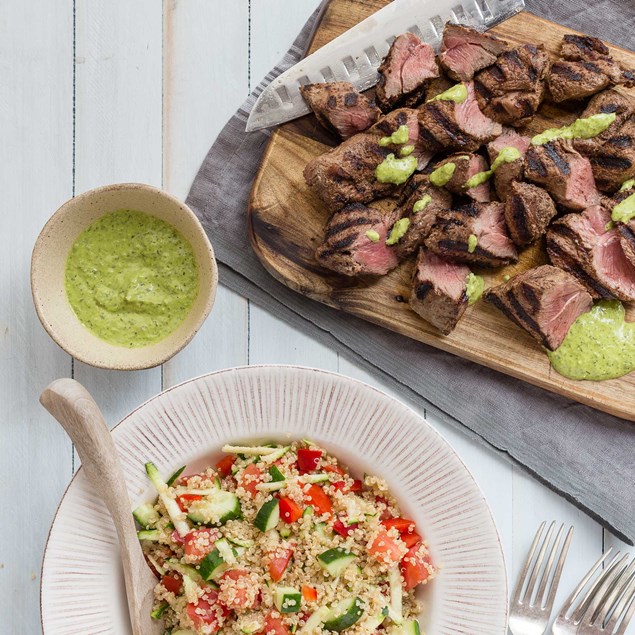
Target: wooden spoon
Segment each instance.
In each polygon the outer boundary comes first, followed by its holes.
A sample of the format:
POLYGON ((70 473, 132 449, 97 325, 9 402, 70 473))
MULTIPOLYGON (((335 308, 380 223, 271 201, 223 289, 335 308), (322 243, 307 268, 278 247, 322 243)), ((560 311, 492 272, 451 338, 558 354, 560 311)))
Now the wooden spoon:
POLYGON ((154 601, 154 588, 158 582, 146 563, 137 537, 124 477, 112 437, 98 406, 85 388, 75 380, 65 378, 54 381, 41 393, 40 402, 64 428, 77 448, 84 469, 94 490, 102 499, 111 514, 119 539, 132 630, 134 635, 159 635, 163 631, 161 621, 152 619, 150 615, 154 601))

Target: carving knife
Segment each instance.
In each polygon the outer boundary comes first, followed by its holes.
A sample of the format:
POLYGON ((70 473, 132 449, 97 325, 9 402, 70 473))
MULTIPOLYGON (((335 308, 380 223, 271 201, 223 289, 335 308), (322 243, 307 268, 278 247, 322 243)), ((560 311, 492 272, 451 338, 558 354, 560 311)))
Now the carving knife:
POLYGON ((277 125, 304 115, 310 111, 299 91, 300 86, 307 83, 350 81, 360 92, 376 85, 379 77, 377 69, 395 37, 408 31, 414 33, 437 50, 440 44, 444 25, 449 21, 484 30, 490 28, 524 9, 524 0, 458 0, 454 3, 450 0, 393 0, 392 2, 310 55, 274 79, 259 96, 250 114, 246 128, 248 132, 277 125))

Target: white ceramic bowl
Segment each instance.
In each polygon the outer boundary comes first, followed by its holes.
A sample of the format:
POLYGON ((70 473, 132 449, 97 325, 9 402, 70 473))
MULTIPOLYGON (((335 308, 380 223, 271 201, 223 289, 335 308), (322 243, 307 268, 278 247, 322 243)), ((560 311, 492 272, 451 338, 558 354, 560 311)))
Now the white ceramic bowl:
MULTIPOLYGON (((507 583, 501 544, 489 509, 471 474, 446 441, 425 421, 401 403, 364 384, 342 376, 313 369, 282 366, 254 367, 222 371, 197 378, 161 393, 127 416, 113 431, 133 505, 154 496, 145 474, 144 463, 150 459, 166 474, 183 465, 202 466, 218 455, 223 443, 291 439, 307 437, 324 446, 358 474, 366 471, 384 476, 406 513, 414 519, 430 544, 433 559, 443 567, 441 572, 422 596, 428 608, 422 620, 427 635, 505 635, 507 618, 507 583)), ((63 498, 51 530, 43 562, 41 593, 43 631, 45 635, 130 634, 115 532, 109 516, 80 469, 63 498)))

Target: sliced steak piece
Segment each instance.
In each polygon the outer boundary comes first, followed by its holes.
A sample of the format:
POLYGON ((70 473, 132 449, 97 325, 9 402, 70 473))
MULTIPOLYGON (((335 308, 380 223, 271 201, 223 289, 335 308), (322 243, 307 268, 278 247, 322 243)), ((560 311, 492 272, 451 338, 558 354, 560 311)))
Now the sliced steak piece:
POLYGON ((398 265, 396 251, 385 244, 389 230, 394 220, 394 216, 385 214, 378 209, 358 204, 352 204, 333 214, 326 226, 325 241, 316 251, 316 258, 322 266, 347 276, 370 275, 384 275, 398 265))
POLYGON ((632 220, 625 224, 620 223, 618 227, 621 237, 620 239, 622 248, 627 258, 635 268, 635 220, 632 220))
POLYGON ((417 157, 418 161, 418 170, 425 168, 436 151, 430 148, 424 143, 419 134, 419 127, 418 110, 409 108, 400 108, 389 113, 381 118, 368 132, 383 137, 390 136, 404 125, 408 126, 409 133, 407 141, 403 144, 391 144, 387 147, 398 156, 400 149, 407 146, 414 146, 413 156, 417 157))
POLYGON ((615 90, 610 89, 602 92, 592 98, 580 117, 587 117, 602 113, 616 113, 616 118, 609 128, 595 137, 588 139, 574 139, 574 146, 580 153, 589 158, 597 185, 600 190, 610 192, 615 191, 626 180, 635 176, 635 100, 615 90))
POLYGON ((446 23, 439 53, 439 62, 449 76, 457 81, 468 81, 472 79, 475 73, 495 63, 498 56, 509 47, 506 42, 489 34, 479 32, 473 28, 451 23, 446 23))
POLYGON ((386 112, 410 97, 418 98, 419 94, 424 88, 427 80, 437 77, 439 73, 434 51, 430 45, 422 41, 414 33, 406 33, 397 37, 392 44, 386 57, 379 68, 380 78, 376 88, 376 95, 379 106, 386 112))
POLYGON ((525 156, 524 170, 525 178, 537 184, 544 186, 557 202, 570 209, 581 210, 599 203, 600 197, 596 187, 590 161, 577 152, 569 141, 559 139, 537 146, 531 146, 525 156))
POLYGON ((391 193, 395 189, 394 185, 377 181, 375 177, 375 169, 390 152, 389 148, 379 146, 376 134, 361 133, 352 137, 331 150, 309 162, 304 169, 304 176, 307 183, 332 212, 352 203, 366 203, 391 193))
POLYGON ((421 248, 413 274, 412 289, 410 300, 410 306, 418 315, 438 329, 445 335, 451 334, 468 306, 468 298, 466 290, 468 276, 470 272, 468 267, 447 261, 424 249, 421 248))
POLYGON ((561 50, 561 58, 552 64, 547 82, 554 101, 559 102, 582 99, 595 94, 609 86, 619 84, 631 87, 635 84, 635 71, 622 68, 610 55, 609 49, 601 40, 588 36, 571 35, 564 35, 561 50))
MULTIPOLYGON (((523 180, 524 174, 524 161, 522 157, 514 161, 501 165, 494 173, 493 179, 496 192, 501 201, 505 201, 508 195, 512 182, 523 180)), ((490 163, 494 161, 502 149, 506 147, 513 147, 517 149, 523 157, 529 147, 531 141, 529 137, 518 134, 514 128, 504 128, 502 134, 487 145, 490 163)))
POLYGON ((506 230, 502 204, 497 202, 485 203, 472 202, 459 208, 438 214, 436 223, 425 241, 426 247, 441 257, 461 263, 481 265, 487 267, 496 267, 518 261, 518 253, 506 230))
POLYGON ((591 294, 595 298, 615 298, 625 301, 635 301, 635 267, 625 255, 620 240, 621 235, 618 229, 612 226, 610 212, 597 204, 578 214, 568 214, 553 223, 547 233, 547 251, 551 262, 575 275, 591 294))
POLYGON ((456 166, 453 174, 450 180, 444 186, 448 191, 461 196, 466 195, 478 202, 487 202, 491 201, 489 182, 467 189, 465 187, 466 182, 477 173, 487 171, 489 167, 484 157, 478 154, 468 153, 458 153, 449 156, 435 165, 435 169, 447 164, 452 163, 456 166))
POLYGON ((557 215, 555 204, 545 189, 538 186, 517 181, 511 184, 509 194, 504 203, 504 210, 505 220, 510 234, 515 244, 522 247, 530 244, 542 236, 545 232, 551 220, 557 215))
POLYGON ((475 97, 473 82, 466 83, 467 91, 467 98, 461 103, 444 100, 429 101, 422 105, 419 111, 420 135, 422 141, 430 151, 444 149, 450 151, 473 151, 477 149, 484 143, 491 141, 502 133, 502 126, 482 114, 475 97))
POLYGON ((399 259, 403 260, 417 252, 430 232, 439 213, 451 209, 452 197, 445 189, 435 187, 430 184, 427 175, 415 175, 405 186, 395 211, 398 218, 409 218, 410 222, 408 229, 404 235, 395 246, 399 259))
POLYGON ((544 265, 515 276, 507 282, 487 290, 484 296, 485 300, 495 306, 520 327, 524 329, 546 348, 554 350, 560 346, 571 326, 580 315, 590 310, 593 304, 592 298, 582 285, 572 275, 554 266, 544 265))
POLYGON ((545 87, 545 79, 549 62, 548 57, 542 45, 538 46, 527 44, 503 52, 498 58, 495 64, 479 72, 474 79, 477 98, 482 112, 493 120, 505 125, 522 126, 532 119, 544 97, 545 87))
POLYGON ((455 82, 451 80, 445 75, 441 75, 437 78, 431 79, 427 84, 426 95, 426 99, 429 100, 433 99, 440 94, 446 91, 450 88, 455 85, 455 82))
POLYGON ((381 116, 381 112, 374 102, 364 95, 357 92, 353 85, 348 82, 333 82, 327 83, 306 84, 300 87, 300 92, 320 123, 327 129, 346 139, 356 134, 366 130, 381 116))

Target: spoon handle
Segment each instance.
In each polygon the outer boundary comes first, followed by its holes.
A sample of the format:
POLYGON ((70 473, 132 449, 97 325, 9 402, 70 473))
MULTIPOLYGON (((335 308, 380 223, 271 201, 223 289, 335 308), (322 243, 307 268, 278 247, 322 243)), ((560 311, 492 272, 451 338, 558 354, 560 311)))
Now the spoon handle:
POLYGON ((77 448, 83 467, 95 492, 99 494, 111 514, 119 539, 129 608, 135 635, 143 635, 135 629, 135 616, 139 615, 140 606, 135 590, 143 589, 143 574, 147 568, 136 532, 125 481, 113 439, 99 408, 87 390, 76 380, 65 378, 54 381, 41 393, 40 402, 63 427, 77 448))

